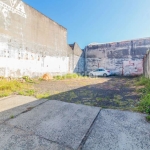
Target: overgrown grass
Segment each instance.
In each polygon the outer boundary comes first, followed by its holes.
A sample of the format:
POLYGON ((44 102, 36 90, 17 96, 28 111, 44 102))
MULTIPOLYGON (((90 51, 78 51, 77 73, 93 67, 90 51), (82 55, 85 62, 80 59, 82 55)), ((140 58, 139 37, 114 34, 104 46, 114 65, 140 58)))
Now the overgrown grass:
MULTIPOLYGON (((142 88, 137 91, 140 92, 141 96, 141 98, 140 102, 138 106, 138 110, 141 112, 146 113, 149 115, 150 115, 150 79, 146 78, 142 76, 143 77, 138 78, 137 82, 136 83, 137 86, 143 86, 142 88)), ((147 120, 150 119, 150 118, 149 116, 147 120)))
POLYGON ((147 121, 150 122, 150 116, 149 114, 146 118, 147 121))
POLYGON ((136 85, 140 86, 144 86, 142 85, 146 86, 150 85, 150 79, 146 78, 143 76, 142 76, 138 78, 137 79, 136 85))
POLYGON ((47 98, 51 95, 48 93, 37 93, 33 87, 33 83, 36 83, 36 80, 34 79, 29 78, 28 76, 25 76, 21 79, 17 79, 11 80, 3 78, 0 78, 0 97, 5 97, 15 94, 27 96, 34 96, 39 99, 46 98, 47 98), (26 81, 24 82, 22 82, 22 79, 26 81))
POLYGON ((35 97, 39 99, 46 98, 47 98, 51 95, 48 93, 43 93, 39 94, 36 94, 35 97))
POLYGON ((26 82, 31 83, 36 83, 34 79, 32 79, 28 76, 23 76, 22 79, 24 79, 26 82))
POLYGON ((60 75, 54 76, 54 79, 58 80, 71 79, 76 78, 80 78, 84 77, 78 74, 74 73, 72 74, 68 74, 60 76, 62 75, 60 75))
POLYGON ((33 89, 31 84, 27 82, 22 83, 20 80, 13 80, 9 81, 8 79, 1 79, 0 82, 0 97, 4 97, 8 96, 12 94, 16 94, 27 95, 29 96, 34 95, 35 92, 34 89, 33 89))

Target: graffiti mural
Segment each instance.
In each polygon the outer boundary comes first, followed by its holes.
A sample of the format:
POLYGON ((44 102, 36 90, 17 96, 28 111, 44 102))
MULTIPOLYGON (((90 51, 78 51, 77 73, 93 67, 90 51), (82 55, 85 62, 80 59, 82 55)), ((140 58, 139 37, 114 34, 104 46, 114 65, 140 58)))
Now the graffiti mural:
POLYGON ((0 2, 0 6, 3 7, 3 10, 11 12, 19 15, 25 18, 26 18, 26 15, 23 2, 22 1, 14 0, 10 0, 10 5, 7 4, 1 1, 0 2))

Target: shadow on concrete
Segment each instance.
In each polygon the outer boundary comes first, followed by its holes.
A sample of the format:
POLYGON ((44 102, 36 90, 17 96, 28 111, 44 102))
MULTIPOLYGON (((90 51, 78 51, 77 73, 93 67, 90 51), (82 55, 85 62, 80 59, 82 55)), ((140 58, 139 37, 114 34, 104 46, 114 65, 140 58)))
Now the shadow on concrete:
MULTIPOLYGON (((31 102, 24 102, 25 104, 16 107, 0 112, 0 123, 6 120, 18 115, 18 114, 26 112, 37 106, 42 104, 48 100, 56 100, 70 103, 81 104, 86 105, 99 107, 106 108, 120 109, 127 110, 131 110, 135 107, 136 107, 139 101, 140 97, 135 91, 135 87, 133 86, 132 88, 132 80, 129 79, 131 78, 119 77, 119 82, 116 81, 118 81, 118 77, 114 77, 109 80, 103 83, 89 85, 78 88, 57 94, 51 95, 51 96, 44 99, 35 100, 31 102)), ((20 96, 20 100, 21 98, 23 96, 20 96)))
POLYGON ((130 79, 133 79, 133 77, 119 77, 119 81, 117 76, 110 79, 110 80, 103 83, 96 84, 85 86, 75 89, 64 92, 50 96, 48 99, 53 100, 58 100, 71 103, 81 104, 100 107, 106 108, 110 108, 121 109, 130 110, 135 107, 136 107, 139 101, 140 96, 136 93, 136 90, 134 86, 133 85, 134 82, 130 79))

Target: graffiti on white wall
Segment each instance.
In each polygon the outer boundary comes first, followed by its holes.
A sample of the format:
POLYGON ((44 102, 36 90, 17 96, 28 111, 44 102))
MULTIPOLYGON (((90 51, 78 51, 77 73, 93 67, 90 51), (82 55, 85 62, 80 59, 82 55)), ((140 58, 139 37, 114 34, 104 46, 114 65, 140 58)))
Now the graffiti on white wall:
POLYGON ((136 61, 131 60, 129 61, 124 61, 123 64, 123 75, 126 75, 124 76, 129 75, 134 75, 132 76, 136 75, 140 75, 143 74, 143 60, 134 60, 136 61))
POLYGON ((14 0, 10 0, 10 5, 7 4, 1 1, 0 0, 0 5, 3 9, 1 10, 8 13, 9 12, 11 12, 17 14, 25 18, 27 17, 25 12, 24 5, 22 1, 14 0))

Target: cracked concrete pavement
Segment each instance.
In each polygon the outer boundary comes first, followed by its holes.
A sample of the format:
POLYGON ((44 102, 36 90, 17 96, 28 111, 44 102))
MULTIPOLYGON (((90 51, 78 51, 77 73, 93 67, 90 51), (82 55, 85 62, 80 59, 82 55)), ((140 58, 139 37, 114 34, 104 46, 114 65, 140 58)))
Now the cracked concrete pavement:
POLYGON ((63 102, 59 101, 42 99, 38 100, 33 97, 17 96, 0 99, 0 150, 81 150, 79 149, 86 150, 150 150, 150 125, 145 119, 145 115, 143 114, 133 112, 116 110, 106 109, 101 109, 97 107, 94 107, 77 104, 63 102))

